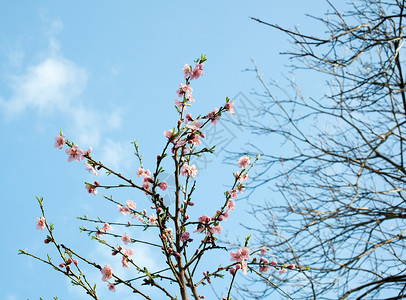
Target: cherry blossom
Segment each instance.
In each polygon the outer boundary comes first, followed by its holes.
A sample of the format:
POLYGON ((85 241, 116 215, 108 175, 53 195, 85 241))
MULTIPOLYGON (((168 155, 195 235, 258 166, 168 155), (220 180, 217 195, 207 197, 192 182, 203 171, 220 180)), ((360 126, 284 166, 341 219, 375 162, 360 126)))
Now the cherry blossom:
POLYGON ((250 162, 250 158, 247 156, 243 156, 239 159, 238 164, 239 167, 244 169, 247 168, 250 162))
POLYGON ((64 140, 65 135, 59 135, 55 137, 55 142, 54 147, 57 148, 62 149, 65 143, 66 143, 65 138, 64 140))
POLYGON ((69 148, 65 150, 66 154, 68 154, 69 155, 68 160, 68 162, 70 162, 74 160, 79 161, 84 159, 84 152, 78 148, 78 145, 73 145, 72 148, 69 148))
POLYGON ((231 113, 229 114, 234 114, 234 101, 231 101, 225 104, 225 108, 231 113))
POLYGON ((198 171, 195 165, 192 165, 190 166, 186 164, 181 168, 181 175, 184 176, 189 176, 193 178, 198 174, 198 171))
POLYGON ((188 232, 183 232, 181 236, 181 240, 182 242, 186 242, 190 237, 190 233, 188 232))
POLYGON ((129 207, 125 206, 118 205, 119 212, 120 212, 124 215, 129 215, 131 212, 129 207))
POLYGON ((84 163, 84 164, 86 168, 89 172, 95 174, 93 175, 98 176, 98 174, 94 167, 88 163, 84 163))
POLYGON ((89 194, 90 193, 91 193, 95 195, 96 196, 98 192, 96 189, 96 186, 94 185, 88 184, 87 183, 85 187, 89 194))
POLYGON ((168 188, 168 184, 166 182, 162 182, 158 184, 159 188, 164 191, 168 188))
POLYGON ((108 286, 109 291, 115 292, 116 291, 115 286, 114 284, 109 283, 108 286))
POLYGON ((184 75, 185 80, 186 79, 190 76, 191 72, 190 67, 188 64, 185 64, 182 70, 184 75))
POLYGON ((131 200, 127 200, 126 202, 127 206, 131 209, 135 209, 136 208, 136 204, 135 202, 131 200))
POLYGON ((103 227, 100 229, 106 232, 110 230, 112 230, 112 226, 110 224, 106 223, 105 223, 103 227))
POLYGON ((123 252, 124 252, 124 254, 122 259, 122 263, 123 267, 129 268, 129 263, 128 265, 129 257, 130 256, 134 254, 132 253, 134 253, 132 249, 129 249, 125 248, 123 252))
POLYGON ((209 113, 208 116, 208 117, 211 121, 212 124, 216 126, 217 125, 217 121, 220 120, 220 116, 218 115, 216 115, 218 111, 217 108, 214 108, 214 111, 209 113))
POLYGON ((36 221, 37 223, 36 228, 40 230, 43 230, 46 226, 45 222, 45 218, 43 217, 39 217, 41 218, 37 218, 36 221))
POLYGON ((195 67, 192 71, 192 75, 191 73, 190 79, 193 80, 197 79, 204 74, 204 69, 203 71, 204 64, 202 63, 196 63, 195 67))
POLYGON ((199 121, 195 121, 191 123, 192 124, 187 125, 187 127, 195 131, 196 131, 200 130, 203 125, 203 123, 199 121))
POLYGON ((105 267, 101 269, 101 273, 103 274, 102 281, 106 281, 112 278, 113 271, 110 265, 108 264, 106 265, 105 266, 105 267))
POLYGON ((156 221, 157 219, 155 215, 153 214, 152 214, 149 219, 149 221, 151 224, 152 225, 156 225, 156 221))
POLYGON ((124 233, 122 237, 122 241, 123 241, 125 245, 126 243, 126 245, 131 242, 131 237, 127 235, 124 233))

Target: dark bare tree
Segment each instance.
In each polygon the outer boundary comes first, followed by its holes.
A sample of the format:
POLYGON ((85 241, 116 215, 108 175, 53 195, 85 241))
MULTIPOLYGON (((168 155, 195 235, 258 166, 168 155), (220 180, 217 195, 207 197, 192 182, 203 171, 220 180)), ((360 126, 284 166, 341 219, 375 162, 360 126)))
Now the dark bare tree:
MULTIPOLYGON (((303 96, 295 83, 291 83, 289 93, 281 93, 280 84, 266 82, 255 64, 254 70, 261 84, 261 91, 254 93, 263 105, 263 114, 254 121, 241 124, 257 134, 269 136, 269 139, 282 141, 281 148, 262 154, 263 172, 256 177, 254 189, 266 186, 275 190, 281 197, 273 196, 264 206, 252 208, 261 225, 255 227, 258 244, 266 244, 281 262, 293 263, 303 268, 308 265, 310 270, 303 272, 290 272, 281 276, 276 272, 265 274, 295 298, 319 299, 406 299, 406 168, 405 164, 406 136, 406 96, 404 67, 405 13, 405 0, 360 0, 348 5, 344 13, 340 12, 330 3, 332 9, 322 18, 312 18, 325 26, 326 34, 321 37, 303 33, 296 29, 290 30, 253 18, 261 24, 286 33, 293 42, 293 50, 286 53, 294 60, 296 68, 307 69, 327 77, 325 96, 315 98, 303 96)), ((249 288, 240 287, 240 292, 252 298, 272 299, 275 288, 257 282, 249 288)), ((258 149, 251 148, 251 153, 257 153, 258 149)))

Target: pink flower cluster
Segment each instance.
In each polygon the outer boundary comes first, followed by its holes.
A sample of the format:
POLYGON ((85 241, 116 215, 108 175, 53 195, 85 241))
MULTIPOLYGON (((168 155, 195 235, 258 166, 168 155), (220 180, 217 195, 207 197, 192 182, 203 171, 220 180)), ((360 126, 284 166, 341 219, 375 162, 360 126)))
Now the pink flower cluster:
POLYGON ((231 257, 230 260, 233 261, 239 262, 239 264, 237 264, 235 269, 233 268, 232 268, 229 270, 232 275, 234 275, 237 269, 242 269, 244 274, 246 275, 248 266, 246 261, 250 258, 249 250, 245 247, 244 247, 235 252, 231 251, 230 254, 231 257))
POLYGON ((94 181, 94 184, 91 184, 87 183, 85 187, 88 192, 89 193, 90 193, 96 196, 98 192, 96 189, 96 187, 100 185, 98 181, 94 181))
POLYGON ((204 64, 202 63, 196 63, 194 69, 192 69, 192 67, 187 64, 183 67, 183 72, 185 80, 186 79, 190 78, 190 80, 194 80, 197 79, 204 74, 204 69, 203 71, 204 64))
POLYGON ((129 260, 129 256, 133 255, 134 253, 135 252, 131 249, 129 249, 125 248, 124 250, 124 254, 122 259, 122 263, 123 267, 129 268, 129 263, 128 265, 129 260))
POLYGON ((36 220, 37 224, 36 227, 37 229, 42 230, 46 227, 45 218, 43 217, 38 218, 36 220))
POLYGON ((54 147, 57 148, 62 149, 65 143, 66 143, 65 136, 66 135, 60 135, 55 137, 55 142, 54 147))
POLYGON ((195 165, 190 165, 184 164, 181 169, 181 175, 186 177, 189 176, 192 178, 194 178, 198 173, 198 171, 195 165))
POLYGON ((113 271, 110 265, 108 264, 106 265, 105 266, 105 267, 101 269, 101 272, 103 276, 102 279, 102 281, 106 281, 112 278, 113 274, 113 271))

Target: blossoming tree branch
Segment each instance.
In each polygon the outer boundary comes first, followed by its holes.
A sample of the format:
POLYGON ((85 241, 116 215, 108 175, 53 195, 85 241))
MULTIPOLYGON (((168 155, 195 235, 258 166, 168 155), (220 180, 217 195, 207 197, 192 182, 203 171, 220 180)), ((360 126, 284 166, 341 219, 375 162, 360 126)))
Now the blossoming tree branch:
MULTIPOLYGON (((187 212, 193 206, 192 195, 195 189, 195 177, 199 172, 192 162, 194 157, 214 153, 214 145, 211 149, 200 147, 201 139, 205 139, 204 128, 210 123, 216 125, 223 113, 234 114, 234 102, 227 98, 224 105, 206 114, 195 117, 185 112, 194 100, 191 82, 204 74, 204 63, 207 59, 203 54, 195 63, 194 67, 187 64, 183 67, 183 76, 185 80, 176 92, 179 98, 174 101, 179 118, 175 127, 164 132, 166 144, 156 159, 156 164, 152 172, 144 167, 137 143, 133 142, 140 165, 137 174, 140 179, 129 179, 91 156, 92 148, 84 151, 77 145, 67 140, 62 132, 55 139, 55 147, 61 149, 65 147, 69 162, 85 160, 84 164, 87 170, 96 176, 102 170, 116 177, 122 182, 116 186, 104 185, 96 180, 92 183, 85 183, 86 191, 96 196, 100 189, 130 187, 146 194, 151 201, 139 209, 134 201, 128 200, 124 203, 107 196, 103 196, 105 200, 112 202, 117 206, 118 212, 129 218, 127 223, 106 222, 101 219, 78 218, 91 224, 94 228, 83 226, 81 230, 86 232, 110 251, 114 259, 120 258, 123 268, 133 269, 132 275, 138 273, 137 277, 125 278, 119 277, 108 263, 91 261, 67 245, 58 242, 54 234, 54 224, 46 217, 43 198, 37 197, 42 214, 37 220, 37 229, 47 231, 44 243, 55 247, 59 262, 54 262, 48 253, 45 259, 21 249, 19 254, 27 255, 48 265, 71 280, 72 284, 83 288, 88 295, 94 299, 99 299, 96 290, 96 284, 90 282, 81 268, 87 265, 100 270, 100 280, 107 283, 107 288, 113 292, 120 288, 127 288, 146 299, 153 299, 141 288, 145 285, 150 285, 160 290, 164 296, 170 299, 201 299, 206 298, 199 291, 200 287, 215 278, 222 278, 229 281, 224 285, 228 287, 222 299, 231 299, 231 293, 237 274, 251 272, 266 279, 266 273, 271 269, 283 275, 288 269, 302 271, 294 265, 276 261, 269 256, 265 247, 254 249, 248 247, 249 236, 240 248, 230 252, 230 260, 225 262, 225 266, 208 267, 206 261, 203 267, 207 271, 201 272, 202 257, 213 251, 227 248, 218 245, 218 237, 222 231, 222 223, 226 221, 236 206, 234 199, 244 191, 244 183, 248 178, 248 173, 259 157, 252 162, 250 157, 246 156, 241 157, 238 162, 239 169, 230 178, 229 189, 224 192, 224 200, 219 207, 214 208, 211 216, 203 215, 196 220, 191 220, 187 212), (151 271, 135 262, 131 257, 136 251, 130 247, 136 243, 142 243, 159 250, 166 267, 157 271, 151 271), (171 204, 165 203, 160 193, 168 188, 167 182, 160 180, 160 176, 164 171, 161 165, 164 159, 172 159, 175 182, 174 193, 175 202, 171 204), (140 227, 145 230, 150 230, 156 239, 142 241, 131 238, 140 227), (118 235, 113 232, 113 226, 126 226, 133 231, 118 235), (116 243, 104 241, 103 236, 110 236, 116 243), (148 215, 145 206, 150 206, 154 213, 148 215), (172 283, 171 289, 166 283, 172 283), (179 288, 173 290, 173 284, 179 288)), ((278 289, 277 285, 269 281, 270 286, 278 289)), ((283 290, 279 291, 290 298, 283 290)))

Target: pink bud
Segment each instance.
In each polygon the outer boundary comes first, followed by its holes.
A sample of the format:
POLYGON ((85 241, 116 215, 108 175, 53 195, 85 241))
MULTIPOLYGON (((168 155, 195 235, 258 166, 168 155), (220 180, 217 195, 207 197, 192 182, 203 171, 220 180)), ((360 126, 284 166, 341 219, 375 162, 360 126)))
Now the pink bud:
POLYGON ((96 186, 100 186, 99 182, 98 181, 94 181, 94 185, 96 186))
POLYGON ((236 269, 234 268, 230 268, 230 270, 229 271, 231 275, 234 275, 236 271, 236 269))
POLYGON ((78 260, 74 259, 73 262, 75 265, 78 265, 78 260))
POLYGON ((71 268, 68 264, 66 267, 66 271, 68 272, 72 269, 71 268))
POLYGON ((62 264, 59 264, 60 269, 61 268, 65 267, 65 264, 61 263, 62 264))
POLYGON ((69 257, 67 261, 67 264, 71 264, 73 261, 71 257, 69 257))
POLYGON ((241 265, 239 264, 237 264, 236 267, 237 270, 241 269, 241 265))
POLYGON ((276 266, 277 264, 278 263, 274 260, 269 263, 273 266, 276 266))

